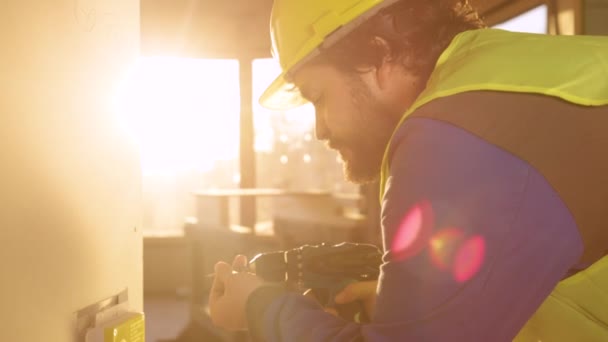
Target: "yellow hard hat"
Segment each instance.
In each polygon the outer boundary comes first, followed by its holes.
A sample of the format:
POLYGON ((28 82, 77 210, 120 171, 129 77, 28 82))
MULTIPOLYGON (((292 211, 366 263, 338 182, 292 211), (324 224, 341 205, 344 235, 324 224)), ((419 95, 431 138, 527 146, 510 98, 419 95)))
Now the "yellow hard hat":
POLYGON ((275 0, 273 6, 271 17, 271 28, 272 52, 274 57, 279 59, 282 72, 265 91, 260 98, 260 104, 266 108, 280 110, 296 107, 306 102, 290 81, 290 76, 296 68, 318 55, 321 47, 325 48, 330 46, 380 10, 400 0, 275 0))

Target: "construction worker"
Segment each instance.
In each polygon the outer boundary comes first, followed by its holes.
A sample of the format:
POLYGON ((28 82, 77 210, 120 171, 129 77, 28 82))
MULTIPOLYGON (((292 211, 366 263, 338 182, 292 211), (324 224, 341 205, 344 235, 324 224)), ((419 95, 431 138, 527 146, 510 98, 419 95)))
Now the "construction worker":
POLYGON ((310 101, 315 105, 317 137, 339 152, 344 162, 346 177, 355 182, 381 180, 383 262, 378 283, 354 283, 334 299, 339 303, 360 299, 369 304, 370 323, 350 322, 331 314, 310 298, 264 282, 254 274, 242 271, 248 261, 240 255, 232 264, 218 263, 210 300, 211 316, 216 325, 229 329, 248 329, 255 340, 281 341, 376 340, 395 341, 608 341, 608 234, 606 215, 608 208, 608 50, 608 38, 534 35, 487 29, 467 1, 410 0, 275 0, 271 20, 272 43, 284 71, 260 99, 269 108, 285 109, 310 101))

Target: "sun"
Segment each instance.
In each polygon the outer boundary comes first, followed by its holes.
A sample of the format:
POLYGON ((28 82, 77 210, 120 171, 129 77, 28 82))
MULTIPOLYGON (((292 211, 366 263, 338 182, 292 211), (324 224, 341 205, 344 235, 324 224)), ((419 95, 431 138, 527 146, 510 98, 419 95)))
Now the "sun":
POLYGON ((170 57, 141 57, 121 85, 116 101, 115 109, 123 126, 139 146, 143 175, 175 175, 183 172, 196 171, 205 172, 211 170, 217 160, 230 160, 238 157, 240 100, 239 87, 239 66, 236 60, 216 60, 170 57))

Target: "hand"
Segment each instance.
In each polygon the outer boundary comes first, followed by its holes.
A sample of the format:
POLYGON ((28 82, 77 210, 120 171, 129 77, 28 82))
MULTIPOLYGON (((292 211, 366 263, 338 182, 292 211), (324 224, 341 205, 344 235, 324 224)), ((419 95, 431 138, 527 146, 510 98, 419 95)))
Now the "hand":
POLYGON ((377 292, 376 294, 377 285, 378 281, 363 281, 349 284, 339 293, 338 293, 334 299, 336 304, 344 304, 359 301, 363 303, 367 316, 371 318, 375 309, 377 292))
POLYGON ((220 327, 229 330, 247 330, 247 321, 245 308, 248 297, 253 291, 264 283, 262 279, 254 274, 249 272, 236 272, 247 269, 247 257, 240 255, 235 257, 232 266, 224 262, 218 262, 215 266, 215 276, 209 298, 209 306, 212 323, 220 327))
MULTIPOLYGON (((315 301, 315 302, 321 306, 324 304, 320 302, 313 289, 308 289, 302 294, 305 296, 310 298, 315 301)), ((334 307, 324 306, 323 308, 325 312, 327 312, 337 317, 339 316, 338 312, 337 311, 334 307)))

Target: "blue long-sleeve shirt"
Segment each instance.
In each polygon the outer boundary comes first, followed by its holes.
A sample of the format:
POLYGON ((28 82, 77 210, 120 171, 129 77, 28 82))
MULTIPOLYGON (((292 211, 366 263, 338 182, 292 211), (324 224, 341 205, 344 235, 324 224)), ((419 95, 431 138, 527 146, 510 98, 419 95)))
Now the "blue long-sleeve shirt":
POLYGON ((256 339, 270 341, 510 341, 565 274, 579 259, 583 247, 576 225, 567 208, 542 175, 524 161, 460 128, 428 118, 410 118, 400 127, 391 141, 389 158, 390 170, 382 203, 383 262, 379 279, 376 309, 370 323, 360 324, 346 321, 327 313, 312 299, 268 286, 257 290, 248 299, 248 317, 252 334, 256 339))

